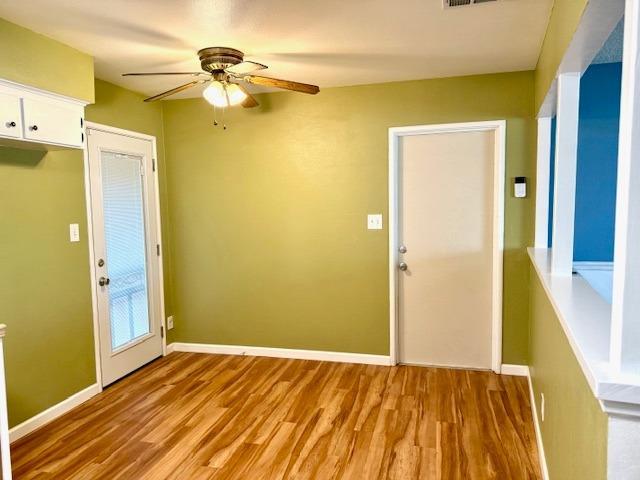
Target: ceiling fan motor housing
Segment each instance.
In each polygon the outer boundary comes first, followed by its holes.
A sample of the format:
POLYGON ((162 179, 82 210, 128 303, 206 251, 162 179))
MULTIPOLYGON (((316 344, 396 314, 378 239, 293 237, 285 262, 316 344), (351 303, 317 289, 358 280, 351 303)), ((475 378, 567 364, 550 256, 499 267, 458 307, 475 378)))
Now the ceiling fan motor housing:
POLYGON ((198 51, 198 55, 200 60, 202 69, 207 72, 213 73, 222 71, 231 66, 243 62, 244 53, 236 49, 224 47, 208 47, 198 51))

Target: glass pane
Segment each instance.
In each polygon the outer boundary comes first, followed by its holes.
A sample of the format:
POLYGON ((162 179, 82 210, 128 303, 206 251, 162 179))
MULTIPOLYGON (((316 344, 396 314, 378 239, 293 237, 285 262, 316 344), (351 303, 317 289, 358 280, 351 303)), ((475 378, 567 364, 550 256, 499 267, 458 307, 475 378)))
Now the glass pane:
POLYGON ((143 187, 141 173, 142 157, 110 152, 102 152, 102 177, 106 254, 109 279, 109 301, 111 332, 111 345, 114 350, 148 333, 150 329, 146 267, 144 214, 143 203, 143 187))

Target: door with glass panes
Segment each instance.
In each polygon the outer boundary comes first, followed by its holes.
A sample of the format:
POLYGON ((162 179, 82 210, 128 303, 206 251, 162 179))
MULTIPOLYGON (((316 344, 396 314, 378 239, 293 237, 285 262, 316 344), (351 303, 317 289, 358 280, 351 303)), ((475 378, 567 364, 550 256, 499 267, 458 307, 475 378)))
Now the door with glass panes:
POLYGON ((94 253, 94 268, 98 319, 102 384, 106 386, 145 364, 162 355, 162 334, 160 272, 157 203, 152 140, 90 128, 87 132, 94 253))

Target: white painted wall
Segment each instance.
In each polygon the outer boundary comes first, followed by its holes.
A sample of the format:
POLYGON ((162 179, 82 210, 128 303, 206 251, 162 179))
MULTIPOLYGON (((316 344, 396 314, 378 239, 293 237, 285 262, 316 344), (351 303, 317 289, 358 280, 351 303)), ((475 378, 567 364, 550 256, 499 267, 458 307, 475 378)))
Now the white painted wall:
POLYGON ((537 145, 537 163, 536 186, 536 206, 535 229, 535 248, 548 248, 549 201, 550 179, 551 122, 551 117, 543 117, 538 119, 537 132, 538 136, 537 145))
POLYGON ((555 164, 553 226, 552 239, 552 273, 556 275, 569 276, 572 272, 574 236, 575 202, 577 162, 578 129, 580 82, 581 73, 563 73, 558 77, 555 164))
POLYGON ((611 340, 611 350, 610 357, 614 370, 640 375, 640 294, 640 193, 640 21, 640 0, 628 0, 626 5, 622 84, 621 116, 619 146, 614 268, 611 340))

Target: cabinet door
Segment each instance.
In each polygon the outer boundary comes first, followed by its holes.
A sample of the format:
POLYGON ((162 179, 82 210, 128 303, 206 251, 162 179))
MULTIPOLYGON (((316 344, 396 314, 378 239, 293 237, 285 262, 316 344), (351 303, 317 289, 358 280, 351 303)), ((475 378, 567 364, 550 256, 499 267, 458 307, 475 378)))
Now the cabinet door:
POLYGON ((9 94, 0 93, 0 136, 15 138, 20 138, 22 134, 22 127, 20 107, 20 98, 9 94))
POLYGON ((82 134, 82 108, 53 101, 28 98, 23 98, 24 126, 24 139, 47 143, 81 147, 83 143, 82 134))

